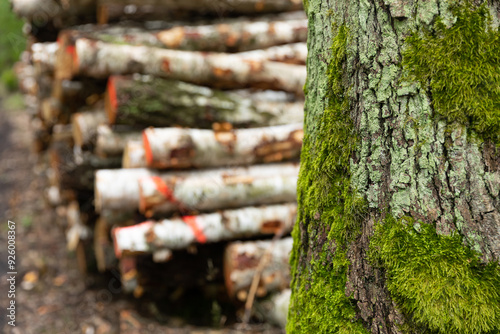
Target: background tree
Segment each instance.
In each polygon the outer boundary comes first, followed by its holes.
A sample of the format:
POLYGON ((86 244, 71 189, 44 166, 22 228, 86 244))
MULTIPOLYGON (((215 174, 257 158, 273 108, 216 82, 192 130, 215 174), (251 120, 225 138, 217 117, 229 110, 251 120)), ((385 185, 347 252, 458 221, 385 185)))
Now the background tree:
POLYGON ((306 95, 305 137, 298 191, 299 215, 293 234, 295 243, 292 256, 293 288, 288 325, 288 333, 500 333, 500 319, 500 143, 500 6, 499 2, 425 0, 304 0, 309 19, 308 55, 308 80, 305 87, 306 95))

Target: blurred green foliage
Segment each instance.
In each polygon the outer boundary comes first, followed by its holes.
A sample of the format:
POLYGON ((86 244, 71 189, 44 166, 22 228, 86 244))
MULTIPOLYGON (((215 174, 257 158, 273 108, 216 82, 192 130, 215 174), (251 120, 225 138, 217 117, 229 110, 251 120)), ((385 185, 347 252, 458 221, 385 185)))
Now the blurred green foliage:
POLYGON ((15 16, 15 15, 11 10, 9 0, 0 0, 0 83, 7 87, 10 90, 14 90, 17 86, 16 79, 12 67, 14 63, 18 60, 21 53, 25 48, 26 44, 26 39, 22 32, 23 21, 15 16))

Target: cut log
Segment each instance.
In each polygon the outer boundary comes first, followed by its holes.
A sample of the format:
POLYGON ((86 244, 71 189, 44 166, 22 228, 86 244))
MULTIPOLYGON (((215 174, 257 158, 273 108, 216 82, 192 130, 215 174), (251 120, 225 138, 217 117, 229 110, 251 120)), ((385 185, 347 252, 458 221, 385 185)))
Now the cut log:
POLYGON ((255 301, 255 311, 256 315, 263 319, 268 323, 273 324, 280 327, 284 329, 286 327, 289 304, 290 303, 291 289, 287 289, 273 294, 268 298, 263 299, 255 301))
POLYGON ((134 20, 165 20, 165 18, 178 17, 185 17, 189 18, 195 15, 215 16, 240 15, 244 14, 249 15, 253 15, 259 13, 276 13, 288 11, 302 10, 302 2, 297 0, 268 0, 264 1, 248 0, 223 0, 215 2, 208 0, 189 0, 185 1, 167 0, 99 0, 97 9, 98 13, 98 22, 102 24, 121 19, 134 20))
POLYGON ((64 123, 64 120, 59 118, 62 116, 62 107, 58 100, 54 98, 50 97, 49 98, 43 99, 41 103, 40 109, 40 117, 43 121, 48 127, 52 126, 58 123, 64 123))
POLYGON ((122 165, 123 168, 143 168, 147 167, 146 159, 146 155, 143 144, 142 140, 133 140, 126 143, 125 148, 123 152, 122 165))
POLYGON ((247 165, 261 163, 276 162, 299 158, 301 149, 303 134, 302 124, 291 124, 278 126, 248 129, 242 129, 227 131, 219 131, 179 128, 149 128, 143 131, 143 141, 147 166, 160 169, 177 168, 202 168, 224 166, 247 165))
POLYGON ((275 46, 260 50, 256 50, 244 52, 239 53, 239 55, 249 59, 257 60, 258 59, 274 61, 283 62, 292 64, 305 65, 307 58, 307 43, 293 43, 277 46, 275 46))
POLYGON ((94 229, 94 249, 97 266, 98 271, 101 273, 116 267, 117 263, 116 258, 114 254, 112 241, 110 237, 110 230, 109 225, 104 218, 99 218, 96 222, 94 229))
POLYGON ((288 288, 290 283, 290 276, 289 259, 293 244, 293 238, 286 238, 278 240, 241 242, 236 242, 229 244, 225 251, 224 260, 224 272, 226 288, 229 296, 245 301, 249 289, 257 269, 262 258, 272 246, 272 251, 270 255, 270 259, 262 270, 257 291, 257 296, 262 297, 266 295, 270 292, 279 291, 288 288))
POLYGON ((121 163, 120 158, 101 158, 94 155, 90 152, 75 152, 66 142, 57 142, 50 148, 50 161, 58 182, 58 186, 61 190, 70 189, 86 191, 92 190, 94 186, 94 174, 96 170, 106 168, 115 168, 120 167, 121 163))
POLYGON ((71 120, 73 132, 73 136, 75 144, 81 148, 89 148, 93 147, 96 143, 97 135, 97 131, 98 125, 106 123, 107 119, 106 115, 104 110, 97 109, 99 110, 86 111, 84 112, 79 112, 72 115, 71 120))
MULTIPOLYGON (((105 157, 118 156, 122 156, 126 150, 125 148, 128 142, 135 142, 137 146, 139 146, 143 152, 142 155, 144 155, 144 150, 142 146, 142 135, 140 131, 123 131, 125 132, 114 131, 107 125, 102 124, 97 127, 97 137, 95 151, 97 155, 105 157)), ((145 161, 144 157, 131 160, 136 161, 144 162, 145 161)), ((139 167, 125 166, 121 166, 125 168, 137 168, 139 167)))
POLYGON ((44 26, 50 23, 56 28, 62 28, 66 26, 73 25, 84 22, 92 21, 90 18, 95 17, 96 5, 96 0, 71 0, 67 1, 45 0, 10 0, 14 13, 21 17, 26 19, 39 27, 44 26), (85 16, 85 20, 81 18, 85 16))
POLYGON ((220 241, 274 233, 278 230, 289 232, 294 224, 297 206, 293 204, 287 204, 263 207, 252 207, 234 210, 226 210, 216 213, 194 216, 185 216, 181 218, 153 222, 149 221, 144 223, 128 227, 116 228, 112 231, 115 250, 115 254, 119 257, 125 254, 149 253, 167 250, 184 249, 195 243, 212 243, 220 241))
POLYGON ((80 209, 79 205, 77 201, 72 201, 68 206, 66 211, 67 217, 67 229, 66 233, 67 245, 67 251, 76 251, 80 241, 84 241, 90 239, 92 236, 92 232, 88 226, 86 226, 85 220, 80 213, 80 209))
POLYGON ((121 210, 125 212, 129 211, 133 211, 138 208, 139 198, 138 180, 143 177, 154 176, 156 172, 146 169, 119 169, 115 170, 100 170, 95 173, 95 208, 98 213, 104 210, 121 210))
POLYGON ((277 164, 257 166, 186 172, 181 175, 173 173, 165 174, 160 177, 155 176, 139 178, 140 211, 149 217, 154 213, 168 214, 177 211, 213 211, 219 209, 232 208, 264 204, 272 204, 296 201, 296 185, 299 169, 298 164, 277 164))
POLYGON ((58 51, 59 45, 55 42, 48 42, 46 43, 35 43, 31 45, 31 49, 32 61, 35 67, 38 74, 49 73, 53 73, 55 68, 56 58, 56 54, 58 51))
POLYGON ((214 53, 172 50, 144 46, 116 45, 88 39, 81 38, 76 41, 74 50, 69 53, 71 60, 66 64, 58 63, 56 69, 57 78, 68 79, 76 75, 82 75, 97 78, 105 78, 113 74, 128 74, 137 73, 148 74, 200 84, 217 86, 223 88, 251 87, 281 90, 294 93, 299 96, 303 96, 303 86, 305 82, 306 73, 305 66, 268 61, 247 59, 236 54, 214 53), (72 69, 68 75, 64 66, 72 69))
POLYGON ((179 26, 157 33, 157 37, 167 48, 180 50, 203 51, 226 52, 238 52, 265 48, 277 45, 300 42, 305 42, 307 38, 307 19, 271 21, 257 21, 253 22, 241 21, 238 22, 196 26, 179 26))
POLYGON ((56 79, 52 81, 52 89, 51 96, 59 101, 66 113, 70 114, 79 111, 84 107, 91 108, 97 108, 99 105, 105 90, 106 83, 105 81, 86 78, 82 78, 78 80, 62 80, 56 79))
POLYGON ((227 122, 236 127, 249 127, 283 124, 294 122, 303 122, 303 102, 277 102, 260 100, 249 95, 245 97, 238 93, 231 93, 179 81, 143 76, 126 77, 122 76, 113 76, 109 78, 106 96, 106 109, 110 124, 142 124, 146 126, 153 125, 158 127, 175 125, 200 128, 212 128, 213 124, 227 122))

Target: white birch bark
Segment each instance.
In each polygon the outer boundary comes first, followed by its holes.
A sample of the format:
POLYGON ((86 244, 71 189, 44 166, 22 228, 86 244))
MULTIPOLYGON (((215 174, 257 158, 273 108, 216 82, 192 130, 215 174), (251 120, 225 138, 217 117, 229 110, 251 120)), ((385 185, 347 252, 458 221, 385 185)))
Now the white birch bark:
POLYGON ((155 213, 166 214, 181 210, 213 211, 214 210, 264 204, 272 204, 296 201, 296 185, 299 169, 298 164, 288 163, 235 168, 230 168, 200 171, 186 172, 180 175, 176 173, 170 173, 164 174, 159 177, 144 177, 139 180, 140 211, 148 215, 155 213))
MULTIPOLYGON (((261 297, 271 292, 282 290, 288 288, 290 283, 290 276, 289 259, 293 244, 293 239, 289 237, 274 241, 270 240, 262 241, 234 242, 228 245, 225 251, 224 258, 224 271, 225 283, 228 294, 232 297, 237 297, 240 291, 245 292, 249 290, 259 265, 262 258, 272 246, 272 250, 269 260, 262 271, 256 296, 261 297)), ((245 293, 241 294, 246 297, 245 293)))
POLYGON ((233 54, 170 50, 143 46, 117 45, 81 38, 76 41, 73 65, 72 75, 84 75, 99 78, 104 78, 114 74, 127 74, 138 73, 149 74, 201 84, 210 85, 215 83, 220 87, 231 88, 252 86, 263 88, 270 88, 292 92, 299 96, 303 96, 303 87, 306 75, 305 66, 266 61, 258 61, 249 59, 233 54))
POLYGON ((147 167, 168 169, 169 168, 187 168, 192 167, 201 168, 234 165, 246 165, 260 163, 283 161, 299 157, 302 143, 303 133, 302 124, 291 124, 278 126, 237 130, 218 132, 210 130, 171 128, 149 128, 144 131, 143 140, 147 167))
POLYGON ((280 205, 261 207, 251 207, 234 210, 226 210, 216 213, 193 216, 185 216, 181 218, 164 220, 157 222, 150 221, 127 227, 116 228, 112 231, 116 256, 120 257, 125 254, 150 253, 166 249, 171 250, 184 249, 190 245, 198 243, 210 243, 265 234, 273 233, 279 230, 290 231, 294 223, 297 209, 295 204, 280 205))

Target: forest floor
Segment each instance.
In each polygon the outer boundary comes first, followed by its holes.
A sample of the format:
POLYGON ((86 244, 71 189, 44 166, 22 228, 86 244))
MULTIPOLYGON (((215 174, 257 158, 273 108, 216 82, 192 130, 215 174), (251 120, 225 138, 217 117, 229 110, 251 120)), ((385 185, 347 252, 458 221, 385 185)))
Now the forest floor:
POLYGON ((126 311, 132 307, 132 302, 111 288, 116 281, 113 277, 84 276, 79 272, 75 255, 66 250, 64 231, 57 223, 56 213, 45 203, 42 195, 47 182, 44 176, 46 163, 30 151, 31 141, 29 126, 29 116, 21 110, 11 110, 2 107, 0 111, 0 215, 2 220, 0 224, 0 332, 17 334, 112 333, 119 333, 120 312, 126 311), (15 328, 7 324, 6 307, 10 301, 8 297, 9 286, 6 273, 10 271, 7 265, 7 220, 15 221, 16 243, 16 276, 15 303, 16 309, 15 328))

